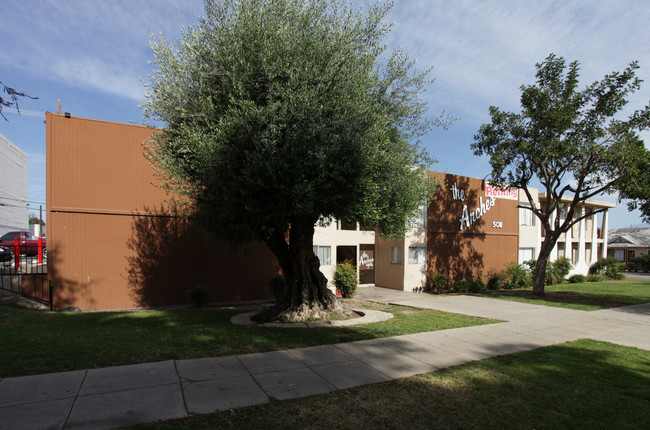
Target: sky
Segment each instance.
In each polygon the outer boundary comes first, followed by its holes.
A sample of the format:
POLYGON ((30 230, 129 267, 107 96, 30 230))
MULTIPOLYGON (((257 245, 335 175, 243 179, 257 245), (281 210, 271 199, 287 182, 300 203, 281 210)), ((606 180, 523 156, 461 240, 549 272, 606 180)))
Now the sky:
MULTIPOLYGON (((630 99, 626 113, 642 108, 650 102, 650 11, 644 0, 565 0, 557 1, 453 0, 395 0, 389 19, 395 25, 386 39, 389 48, 401 47, 415 60, 419 69, 433 68, 432 76, 436 80, 424 95, 431 117, 445 112, 459 119, 448 130, 436 129, 423 139, 426 150, 438 160, 432 170, 480 178, 486 177, 491 170, 487 158, 474 156, 470 147, 480 126, 489 121, 489 106, 496 106, 505 111, 520 112, 520 85, 534 84, 536 63, 540 63, 551 53, 580 63, 580 89, 614 71, 621 71, 633 60, 639 60, 640 69, 636 74, 646 82, 630 99)), ((57 99, 61 99, 62 112, 70 112, 72 116, 139 124, 143 122, 143 111, 139 108, 144 90, 143 80, 152 72, 150 42, 153 35, 163 34, 167 40, 176 40, 184 27, 194 24, 203 13, 203 0, 3 0, 0 4, 0 82, 39 99, 35 100, 24 98, 19 101, 20 115, 13 109, 2 109, 9 122, 0 119, 0 132, 28 155, 30 212, 37 214, 40 204, 45 208, 46 162, 45 111, 57 112, 57 99)), ((624 203, 610 210, 609 228, 617 228, 641 224, 639 212, 628 212, 624 203)), ((650 132, 641 135, 650 148, 650 132)), ((614 201, 614 196, 602 196, 601 200, 614 201)), ((358 5, 366 4, 365 0, 355 0, 358 5)))

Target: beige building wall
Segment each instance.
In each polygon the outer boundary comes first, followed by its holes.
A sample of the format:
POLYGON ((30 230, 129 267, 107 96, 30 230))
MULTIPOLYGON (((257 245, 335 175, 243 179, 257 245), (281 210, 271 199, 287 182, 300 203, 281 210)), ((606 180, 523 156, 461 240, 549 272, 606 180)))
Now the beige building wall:
POLYGON ((405 290, 405 260, 407 263, 407 256, 405 249, 408 250, 406 239, 394 240, 387 239, 377 236, 375 248, 376 262, 375 283, 378 287, 382 287, 400 290, 405 290))
MULTIPOLYGON (((542 239, 541 230, 541 223, 534 213, 525 207, 530 204, 525 192, 520 189, 519 194, 518 223, 519 223, 519 246, 518 263, 521 264, 525 261, 531 259, 537 259, 541 246, 542 239)), ((536 205, 539 209, 539 194, 537 189, 529 187, 529 191, 536 205)))
MULTIPOLYGON (((343 260, 353 260, 357 268, 357 276, 359 276, 359 259, 363 252, 360 248, 364 245, 370 245, 374 247, 375 241, 375 233, 371 231, 363 231, 359 229, 358 223, 356 223, 356 229, 352 230, 343 228, 344 224, 337 220, 332 220, 326 225, 316 225, 313 241, 314 247, 324 247, 330 249, 324 251, 325 255, 329 252, 329 260, 321 261, 320 270, 328 280, 328 286, 330 290, 335 291, 333 280, 335 268, 337 263, 343 260), (354 259, 350 258, 352 249, 354 252, 354 259)), ((319 258, 324 256, 321 249, 319 258)), ((317 249, 314 250, 319 255, 317 249)))

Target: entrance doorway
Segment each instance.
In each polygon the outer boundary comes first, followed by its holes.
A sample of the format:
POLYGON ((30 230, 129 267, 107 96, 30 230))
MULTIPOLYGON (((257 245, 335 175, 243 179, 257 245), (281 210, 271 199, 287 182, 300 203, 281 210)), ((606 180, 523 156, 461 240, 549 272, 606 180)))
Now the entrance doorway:
POLYGON ((374 244, 360 244, 359 247, 360 258, 359 259, 359 280, 360 284, 374 284, 375 280, 374 276, 375 270, 374 244))

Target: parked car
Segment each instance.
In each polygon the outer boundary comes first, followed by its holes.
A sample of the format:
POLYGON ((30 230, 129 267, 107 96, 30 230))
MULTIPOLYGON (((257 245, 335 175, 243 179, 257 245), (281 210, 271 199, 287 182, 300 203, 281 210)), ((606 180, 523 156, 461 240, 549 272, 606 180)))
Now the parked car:
MULTIPOLYGON (((38 239, 34 239, 29 232, 21 231, 12 231, 14 232, 9 232, 0 237, 0 246, 6 247, 15 253, 14 246, 15 237, 19 239, 20 254, 38 255, 38 239)), ((46 255, 46 239, 42 238, 43 254, 44 258, 46 255)))
POLYGON ((0 265, 4 266, 5 265, 10 265, 11 263, 14 259, 14 255, 10 248, 4 246, 0 246, 0 265))

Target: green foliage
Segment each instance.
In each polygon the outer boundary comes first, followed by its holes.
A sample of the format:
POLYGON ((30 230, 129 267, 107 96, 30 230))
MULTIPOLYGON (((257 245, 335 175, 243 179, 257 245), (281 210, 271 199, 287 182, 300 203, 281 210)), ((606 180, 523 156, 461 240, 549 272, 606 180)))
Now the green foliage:
POLYGON ((452 291, 457 292, 468 292, 475 293, 485 291, 486 285, 479 279, 471 279, 469 280, 463 280, 455 282, 451 287, 452 291))
POLYGON ((334 276, 334 283, 337 290, 339 290, 344 298, 350 298, 355 295, 358 284, 356 269, 354 265, 351 262, 348 261, 340 263, 336 265, 334 276))
POLYGON ((591 274, 586 277, 586 281, 589 282, 603 282, 608 280, 608 277, 604 275, 598 274, 591 274))
MULTIPOLYGON (((581 203, 600 193, 618 191, 620 195, 632 199, 631 207, 637 206, 649 217, 650 179, 647 174, 650 169, 650 154, 639 135, 650 127, 650 105, 624 118, 621 114, 629 96, 640 88, 641 80, 635 76, 639 65, 635 60, 622 72, 614 72, 578 91, 579 66, 577 62, 566 65, 564 59, 551 54, 541 64, 537 64, 536 84, 521 86, 521 113, 505 112, 494 106, 490 107, 491 122, 481 126, 472 146, 475 155, 490 157, 492 181, 523 189, 535 214, 546 232, 546 237, 538 258, 547 260, 559 237, 581 219, 577 211, 581 203), (538 181, 547 197, 540 206, 527 191, 529 185, 538 181), (566 215, 561 223, 558 213, 563 210, 566 215)), ((534 286, 536 292, 544 293, 543 279, 539 277, 539 285, 534 286)), ((605 209, 587 209, 584 218, 605 209)))
POLYGON ((585 275, 577 274, 575 274, 568 278, 569 283, 574 283, 572 284, 578 283, 582 283, 586 282, 587 278, 585 275))
POLYGON ((203 308, 209 301, 211 294, 211 287, 200 284, 197 284, 195 287, 187 291, 188 297, 194 306, 198 308, 203 308))
POLYGON ((428 271, 427 274, 426 291, 434 293, 441 293, 449 291, 451 284, 451 280, 449 276, 431 271, 428 271))
POLYGON ((530 287, 532 284, 532 280, 529 271, 527 270, 521 265, 515 262, 513 262, 508 264, 504 270, 500 274, 502 288, 507 289, 513 289, 530 287))
POLYGON ((501 288, 502 286, 502 282, 501 277, 499 272, 493 270, 489 270, 487 275, 488 281, 486 287, 489 290, 497 290, 501 288))
POLYGON ((573 267, 570 260, 565 257, 560 257, 552 262, 552 267, 556 270, 558 275, 562 280, 568 275, 570 271, 573 267))
POLYGON ((589 274, 596 275, 603 275, 612 280, 620 280, 625 278, 624 274, 626 267, 624 264, 614 257, 605 257, 596 261, 589 269, 589 274))
POLYGON ((172 191, 189 196, 198 218, 216 237, 241 242, 281 235, 299 218, 315 223, 320 216, 359 221, 387 235, 403 235, 407 221, 432 190, 426 170, 432 161, 422 149, 418 139, 435 126, 447 124, 445 120, 425 117, 427 105, 420 96, 431 82, 428 71, 417 71, 412 60, 402 51, 386 53, 383 40, 391 27, 386 21, 392 3, 383 3, 368 7, 367 13, 353 11, 352 5, 335 0, 206 0, 206 17, 185 31, 175 46, 162 37, 152 43, 156 71, 149 78, 143 106, 147 120, 165 122, 164 133, 156 134, 145 149, 172 191))
POLYGON ((627 270, 635 272, 639 271, 646 272, 650 272, 650 254, 647 254, 636 258, 632 261, 627 263, 627 270))
MULTIPOLYGON (((558 284, 563 282, 571 269, 573 267, 569 259, 561 257, 550 263, 547 263, 545 274, 545 285, 551 285, 558 284)), ((537 264, 537 259, 533 259, 524 262, 523 264, 529 267, 530 273, 534 272, 537 264)))

